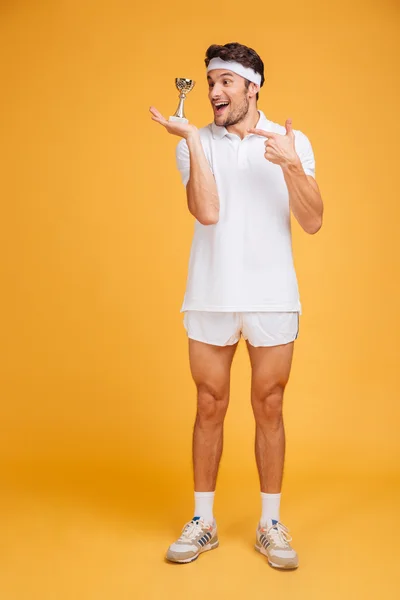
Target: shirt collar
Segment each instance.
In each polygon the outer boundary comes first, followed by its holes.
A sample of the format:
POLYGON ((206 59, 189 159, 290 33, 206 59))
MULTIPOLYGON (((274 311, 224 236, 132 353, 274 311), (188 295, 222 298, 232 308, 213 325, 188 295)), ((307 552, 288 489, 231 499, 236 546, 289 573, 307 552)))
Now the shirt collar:
MULTIPOLYGON (((212 121, 211 126, 212 135, 214 139, 222 139, 226 135, 230 133, 224 126, 218 126, 212 121)), ((259 108, 258 110, 260 117, 257 123, 256 128, 261 129, 268 130, 268 120, 263 112, 259 108)), ((253 134, 247 134, 250 135, 255 135, 253 134)))

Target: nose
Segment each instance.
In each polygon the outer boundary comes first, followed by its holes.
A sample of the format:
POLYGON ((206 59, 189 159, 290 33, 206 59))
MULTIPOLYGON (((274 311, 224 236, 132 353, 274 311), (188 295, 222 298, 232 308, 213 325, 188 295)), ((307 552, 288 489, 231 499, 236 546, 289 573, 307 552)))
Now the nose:
POLYGON ((213 100, 218 99, 221 95, 221 87, 217 82, 212 88, 210 96, 211 100, 213 100))

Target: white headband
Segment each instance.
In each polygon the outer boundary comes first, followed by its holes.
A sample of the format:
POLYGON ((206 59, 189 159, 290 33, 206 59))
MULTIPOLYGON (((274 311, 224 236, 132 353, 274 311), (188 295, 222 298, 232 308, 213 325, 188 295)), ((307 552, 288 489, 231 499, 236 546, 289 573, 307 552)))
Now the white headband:
POLYGON ((234 72, 256 84, 260 85, 261 81, 261 75, 255 71, 251 68, 245 67, 241 64, 235 61, 226 61, 218 57, 216 57, 211 59, 208 65, 207 69, 207 73, 213 69, 228 69, 234 72))

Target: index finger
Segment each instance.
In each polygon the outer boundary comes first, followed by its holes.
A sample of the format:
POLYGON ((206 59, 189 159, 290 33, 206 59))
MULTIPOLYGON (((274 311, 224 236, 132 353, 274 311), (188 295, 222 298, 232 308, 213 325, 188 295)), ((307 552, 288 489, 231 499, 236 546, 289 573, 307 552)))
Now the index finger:
POLYGON ((253 128, 249 128, 247 131, 250 133, 253 133, 264 137, 273 138, 278 136, 280 134, 273 133, 275 132, 270 132, 260 129, 253 128))

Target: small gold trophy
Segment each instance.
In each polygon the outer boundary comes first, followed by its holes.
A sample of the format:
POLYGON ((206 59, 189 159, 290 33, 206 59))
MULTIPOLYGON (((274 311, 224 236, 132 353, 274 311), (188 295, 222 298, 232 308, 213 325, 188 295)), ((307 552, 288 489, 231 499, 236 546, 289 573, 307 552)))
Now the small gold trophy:
POLYGON ((169 117, 169 121, 177 121, 183 123, 187 123, 189 122, 187 118, 185 118, 184 111, 184 101, 187 95, 193 88, 195 84, 194 80, 182 78, 176 78, 175 81, 176 88, 180 91, 179 97, 180 99, 178 107, 174 115, 169 117))

